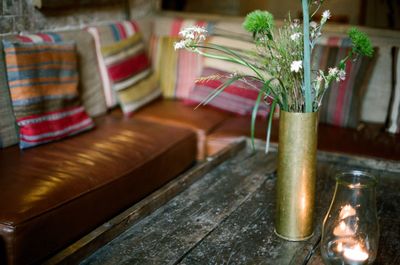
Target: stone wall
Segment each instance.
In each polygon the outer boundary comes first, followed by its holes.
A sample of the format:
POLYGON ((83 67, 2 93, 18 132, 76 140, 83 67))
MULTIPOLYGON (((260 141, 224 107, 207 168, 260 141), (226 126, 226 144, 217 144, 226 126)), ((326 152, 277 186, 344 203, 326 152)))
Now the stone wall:
POLYGON ((36 0, 0 0, 0 34, 16 33, 21 32, 32 31, 58 30, 63 29, 76 28, 91 24, 123 19, 132 18, 138 19, 150 14, 156 9, 158 0, 134 0, 118 1, 114 4, 112 0, 92 0, 93 4, 66 8, 40 9, 34 7, 34 3, 41 2, 36 0))

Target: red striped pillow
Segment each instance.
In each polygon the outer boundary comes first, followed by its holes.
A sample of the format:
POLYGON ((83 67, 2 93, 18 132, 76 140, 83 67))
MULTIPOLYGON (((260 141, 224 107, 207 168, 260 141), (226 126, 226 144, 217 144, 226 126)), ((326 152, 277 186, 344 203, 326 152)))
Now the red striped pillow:
POLYGON ((161 91, 158 87, 156 76, 152 73, 151 63, 147 56, 144 43, 140 32, 135 22, 131 21, 111 24, 87 29, 94 35, 98 48, 98 55, 100 67, 103 71, 103 78, 109 83, 105 86, 105 93, 107 102, 109 107, 115 106, 118 102, 121 106, 124 113, 129 114, 154 99, 161 95, 161 91))
MULTIPOLYGON (((355 61, 348 60, 346 67, 346 80, 332 83, 328 89, 323 99, 320 111, 320 122, 342 127, 348 127, 355 128, 359 125, 361 114, 362 103, 375 61, 375 58, 362 57, 355 61)), ((341 59, 346 56, 351 48, 351 42, 348 38, 329 37, 325 42, 320 44, 315 47, 312 60, 313 64, 313 69, 321 69, 328 70, 328 68, 338 66, 341 59)))
MULTIPOLYGON (((249 115, 252 113, 259 91, 262 87, 262 83, 254 80, 248 80, 248 82, 238 81, 229 86, 221 93, 207 104, 219 109, 241 115, 249 115)), ((232 74, 208 67, 204 67, 201 77, 204 77, 204 81, 200 81, 195 84, 189 95, 189 98, 184 101, 188 104, 197 104, 201 102, 216 89, 222 85, 223 82, 232 74), (215 75, 222 78, 215 79, 211 78, 207 78, 215 75)), ((265 104, 259 104, 259 115, 265 116, 269 111, 269 107, 265 104)))
POLYGON ((3 41, 6 60, 7 73, 13 109, 20 132, 20 148, 24 149, 64 138, 91 129, 94 125, 92 119, 87 115, 84 109, 79 103, 77 89, 78 84, 77 55, 74 43, 14 43, 3 41))

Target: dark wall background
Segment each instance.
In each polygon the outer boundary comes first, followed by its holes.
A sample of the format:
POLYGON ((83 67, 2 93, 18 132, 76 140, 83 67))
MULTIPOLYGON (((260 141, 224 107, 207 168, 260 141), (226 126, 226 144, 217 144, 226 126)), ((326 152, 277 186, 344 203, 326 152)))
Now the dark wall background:
MULTIPOLYGON (((352 24, 356 24, 371 27, 400 30, 400 0, 326 0, 322 9, 327 8, 332 11, 333 19, 337 22, 348 22, 352 24)), ((213 0, 162 0, 162 9, 167 10, 184 11, 188 12, 203 13, 222 14, 227 15, 244 16, 250 11, 256 9, 262 9, 271 11, 278 19, 284 18, 290 9, 292 15, 300 15, 300 1, 290 0, 221 0, 217 1, 213 0)))
POLYGON ((0 0, 0 34, 15 33, 27 31, 36 31, 82 27, 84 25, 115 20, 121 20, 129 18, 140 18, 150 14, 156 9, 157 4, 157 0, 40 0, 0 0), (41 2, 43 7, 39 8, 35 7, 40 5, 41 2))

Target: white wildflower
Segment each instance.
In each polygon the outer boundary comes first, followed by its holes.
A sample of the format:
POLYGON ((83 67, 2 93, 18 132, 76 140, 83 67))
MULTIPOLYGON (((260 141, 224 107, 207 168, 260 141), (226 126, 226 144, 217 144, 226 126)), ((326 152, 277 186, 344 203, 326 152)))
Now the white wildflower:
POLYGON ((328 75, 331 77, 336 77, 338 75, 339 71, 336 67, 334 68, 329 68, 328 71, 328 75))
POLYGON ((338 74, 339 79, 343 81, 344 80, 346 79, 346 72, 344 70, 340 70, 338 74))
POLYGON ((297 40, 301 37, 301 33, 294 33, 290 36, 291 40, 296 41, 297 40))
POLYGON ((176 42, 174 44, 174 48, 175 50, 182 49, 186 47, 186 43, 185 40, 180 40, 182 41, 176 42))
POLYGON ((298 19, 294 19, 290 26, 293 30, 294 29, 300 27, 300 20, 298 19))
POLYGON ((179 32, 180 35, 186 39, 195 39, 196 36, 201 37, 199 36, 203 36, 202 39, 207 32, 207 30, 203 27, 195 26, 191 26, 193 27, 189 27, 185 28, 179 32))
POLYGON ((311 21, 310 23, 310 27, 314 29, 316 29, 318 25, 318 23, 314 21, 311 21))
POLYGON ((193 29, 193 31, 199 34, 206 34, 207 32, 207 31, 204 27, 194 26, 193 29))
POLYGON ((296 73, 300 71, 301 68, 302 70, 302 63, 304 63, 300 60, 301 61, 293 61, 291 64, 291 70, 292 72, 296 72, 296 73))
POLYGON ((327 20, 331 18, 331 14, 329 10, 325 10, 322 15, 321 21, 321 25, 322 24, 326 23, 327 20))
POLYGON ((323 84, 324 78, 320 75, 319 74, 316 78, 315 83, 315 87, 316 91, 319 91, 321 88, 322 82, 323 84))

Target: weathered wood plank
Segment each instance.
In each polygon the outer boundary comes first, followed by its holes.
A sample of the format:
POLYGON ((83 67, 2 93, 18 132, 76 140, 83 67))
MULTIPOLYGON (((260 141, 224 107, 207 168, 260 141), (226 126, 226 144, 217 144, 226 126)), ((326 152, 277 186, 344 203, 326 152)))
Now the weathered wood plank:
POLYGON ((274 264, 288 264, 297 250, 305 245, 301 242, 292 242, 286 241, 275 236, 273 223, 275 204, 275 191, 274 186, 275 182, 273 179, 269 179, 223 223, 197 246, 193 251, 186 256, 179 264, 274 264))
MULTIPOLYGON (((324 202, 317 204, 316 211, 317 220, 315 226, 315 235, 310 240, 302 242, 290 242, 282 239, 274 234, 275 190, 275 177, 273 174, 266 182, 223 223, 203 240, 195 249, 184 258, 180 264, 293 264, 302 264, 309 251, 313 249, 314 245, 318 242, 320 234, 321 217, 324 213, 329 202, 326 198, 332 195, 325 193, 317 193, 317 201, 324 202)), ((318 168, 318 186, 317 190, 321 190, 325 184, 325 179, 334 172, 333 168, 329 165, 320 164, 318 168)))
POLYGON ((241 205, 267 178, 266 174, 274 172, 276 163, 275 156, 266 156, 258 151, 254 156, 248 150, 240 153, 237 157, 222 164, 151 215, 130 228, 116 239, 87 259, 81 264, 173 264, 180 259, 208 234, 218 227, 221 222, 241 205))
POLYGON ((86 257, 105 244, 110 241, 124 231, 131 225, 141 219, 153 212, 172 198, 185 189, 208 172, 223 162, 245 149, 246 145, 244 141, 235 144, 217 154, 213 157, 209 157, 208 161, 199 163, 195 167, 181 175, 133 206, 96 229, 84 237, 58 253, 45 262, 46 265, 55 264, 75 264, 86 257))

